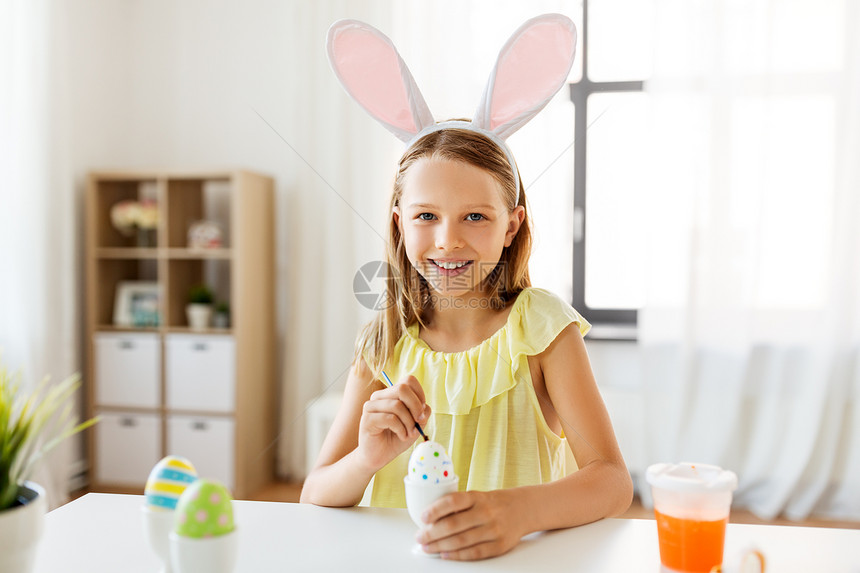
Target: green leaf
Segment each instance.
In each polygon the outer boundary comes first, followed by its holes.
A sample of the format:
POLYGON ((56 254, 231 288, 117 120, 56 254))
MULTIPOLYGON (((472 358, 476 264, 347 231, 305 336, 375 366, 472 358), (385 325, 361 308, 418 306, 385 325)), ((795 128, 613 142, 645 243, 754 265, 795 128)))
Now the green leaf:
POLYGON ((52 386, 47 377, 40 382, 34 391, 28 394, 21 391, 20 374, 11 377, 0 360, 0 511, 11 506, 15 501, 20 484, 27 480, 41 459, 61 442, 69 437, 90 427, 99 421, 97 417, 78 424, 72 412, 74 405, 72 398, 80 386, 80 376, 74 375, 52 386))

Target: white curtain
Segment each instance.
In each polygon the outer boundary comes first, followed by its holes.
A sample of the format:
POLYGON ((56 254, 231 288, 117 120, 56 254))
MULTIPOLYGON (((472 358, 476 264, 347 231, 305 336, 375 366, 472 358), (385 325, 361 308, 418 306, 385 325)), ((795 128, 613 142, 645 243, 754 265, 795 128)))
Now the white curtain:
POLYGON ((390 30, 391 2, 378 0, 324 2, 294 2, 291 16, 302 25, 291 26, 295 35, 289 38, 290 66, 286 71, 292 84, 288 101, 279 101, 271 114, 288 116, 284 123, 275 125, 284 141, 277 139, 272 143, 282 149, 285 160, 294 167, 298 187, 291 191, 285 215, 289 223, 279 247, 286 249, 287 271, 281 281, 291 289, 280 301, 287 301, 280 430, 277 446, 279 474, 296 479, 305 475, 306 428, 308 407, 326 393, 342 391, 352 358, 353 343, 360 325, 370 319, 370 311, 359 304, 353 293, 353 277, 365 263, 381 260, 387 228, 384 216, 397 148, 396 139, 370 118, 342 90, 328 64, 325 51, 326 32, 331 23, 344 17, 367 21, 383 30, 390 30))
POLYGON ((653 107, 651 172, 642 178, 653 209, 647 212, 648 300, 639 317, 645 411, 645 458, 652 461, 699 461, 733 469, 740 478, 736 501, 766 519, 781 514, 796 520, 814 515, 860 520, 860 311, 860 95, 860 47, 855 28, 860 19, 860 4, 838 0, 752 1, 656 0, 654 76, 647 86, 653 107))
MULTIPOLYGON (((0 358, 10 371, 20 371, 26 389, 32 389, 47 374, 55 383, 80 369, 78 346, 78 266, 75 258, 77 205, 65 155, 66 143, 62 109, 65 92, 61 57, 62 26, 55 25, 62 19, 62 10, 48 0, 11 0, 0 3, 0 182, 0 325, 0 358)), ((71 442, 66 442, 50 457, 34 478, 48 490, 51 508, 66 500, 71 442)))

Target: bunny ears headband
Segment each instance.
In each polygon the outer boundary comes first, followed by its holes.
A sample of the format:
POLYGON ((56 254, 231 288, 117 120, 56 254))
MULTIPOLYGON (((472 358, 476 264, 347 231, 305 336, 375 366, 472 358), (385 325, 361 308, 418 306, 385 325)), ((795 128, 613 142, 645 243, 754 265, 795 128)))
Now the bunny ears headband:
POLYGON ((327 37, 327 52, 330 63, 337 77, 350 96, 387 129, 410 146, 424 135, 447 128, 460 128, 480 133, 494 141, 504 151, 513 170, 515 181, 519 189, 519 176, 513 156, 504 141, 539 113, 565 83, 574 59, 576 39, 576 30, 572 20, 560 14, 546 14, 530 19, 518 28, 501 49, 482 97, 471 121, 451 121, 436 123, 412 75, 389 38, 372 26, 356 20, 339 20, 330 27, 327 37))

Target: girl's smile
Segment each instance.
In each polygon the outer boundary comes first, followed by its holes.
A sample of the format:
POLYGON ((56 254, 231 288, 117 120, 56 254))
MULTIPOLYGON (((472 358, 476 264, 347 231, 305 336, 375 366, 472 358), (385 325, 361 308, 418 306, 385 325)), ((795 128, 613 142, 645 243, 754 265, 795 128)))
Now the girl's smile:
POLYGON ((445 276, 456 276, 468 270, 468 266, 472 264, 473 261, 448 261, 436 259, 437 260, 431 259, 431 262, 438 267, 438 272, 445 276))

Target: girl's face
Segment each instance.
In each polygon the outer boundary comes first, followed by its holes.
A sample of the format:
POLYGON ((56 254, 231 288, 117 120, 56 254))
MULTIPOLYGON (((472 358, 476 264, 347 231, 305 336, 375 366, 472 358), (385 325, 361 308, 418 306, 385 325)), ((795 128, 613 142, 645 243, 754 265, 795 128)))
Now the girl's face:
POLYGON ((423 276, 438 295, 457 296, 469 293, 480 294, 482 282, 493 270, 499 262, 503 248, 511 245, 525 214, 524 207, 518 206, 510 213, 502 201, 500 186, 489 172, 464 162, 440 159, 423 158, 415 162, 406 173, 399 205, 394 207, 393 215, 403 237, 407 256, 414 268, 423 276))

